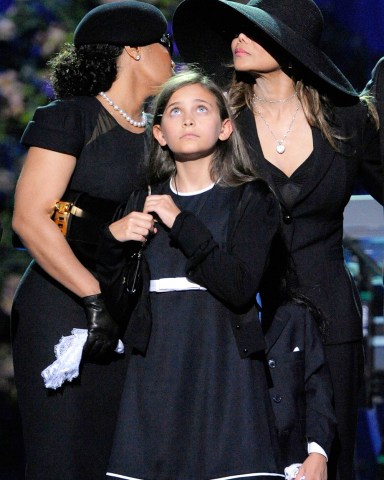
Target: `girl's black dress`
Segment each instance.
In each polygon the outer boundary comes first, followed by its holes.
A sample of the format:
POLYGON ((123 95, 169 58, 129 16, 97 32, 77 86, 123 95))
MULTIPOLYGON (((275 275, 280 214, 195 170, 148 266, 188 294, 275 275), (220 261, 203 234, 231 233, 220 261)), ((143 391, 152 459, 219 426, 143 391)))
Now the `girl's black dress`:
MULTIPOLYGON (((27 461, 26 480, 95 480, 104 479, 126 367, 126 358, 121 356, 110 364, 84 364, 79 378, 55 391, 46 389, 40 372, 55 360, 54 347, 62 336, 70 335, 72 328, 86 328, 86 318, 78 298, 47 275, 36 263, 32 262, 22 280, 15 297, 12 314, 13 349, 16 387, 22 419, 27 461)), ((129 192, 138 186, 140 177, 139 166, 144 154, 144 134, 133 134, 123 129, 94 97, 79 97, 69 100, 57 101, 38 109, 22 137, 22 142, 28 146, 36 146, 76 156, 77 164, 68 188, 87 192, 92 195, 122 202, 128 198, 129 192)))
MULTIPOLYGON (((200 282, 207 290, 151 292, 152 326, 148 347, 145 356, 134 351, 130 357, 107 478, 151 480, 205 480, 231 478, 284 478, 277 466, 276 436, 266 380, 264 360, 256 353, 241 358, 231 324, 235 314, 236 290, 245 291, 252 283, 253 305, 260 277, 265 266, 270 243, 278 222, 278 210, 272 194, 265 189, 258 190, 243 213, 233 241, 228 243, 228 226, 239 199, 236 191, 240 188, 215 186, 209 190, 183 195, 174 194, 167 183, 162 193, 171 195, 181 210, 194 213, 193 223, 177 219, 171 231, 159 223, 157 233, 149 242, 145 252, 153 280, 186 276, 187 259, 194 256, 186 242, 200 243, 197 225, 205 224, 212 236, 215 246, 195 270, 202 276, 200 282), (234 264, 240 268, 236 275, 227 274, 234 264), (240 269, 251 272, 251 277, 241 277, 240 269), (195 237, 184 241, 183 236, 195 237), (243 280, 247 285, 238 286, 243 280)), ((240 293, 237 300, 239 309, 244 300, 240 293)), ((202 242, 197 250, 204 251, 206 242, 202 242)), ((256 312, 251 321, 259 322, 256 312)))

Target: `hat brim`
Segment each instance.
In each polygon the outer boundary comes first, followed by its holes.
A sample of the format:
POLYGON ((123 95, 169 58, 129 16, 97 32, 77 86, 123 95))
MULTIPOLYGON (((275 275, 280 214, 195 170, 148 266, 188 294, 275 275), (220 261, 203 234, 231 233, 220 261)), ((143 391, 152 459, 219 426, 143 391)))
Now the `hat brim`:
POLYGON ((235 35, 241 32, 250 34, 254 39, 257 32, 267 38, 301 65, 310 82, 319 83, 336 93, 356 99, 359 95, 348 80, 338 68, 322 50, 298 34, 289 27, 263 10, 259 8, 225 0, 184 0, 175 11, 173 19, 173 33, 178 50, 183 61, 190 63, 197 63, 222 86, 228 83, 233 69, 228 67, 233 61, 230 45, 235 35))

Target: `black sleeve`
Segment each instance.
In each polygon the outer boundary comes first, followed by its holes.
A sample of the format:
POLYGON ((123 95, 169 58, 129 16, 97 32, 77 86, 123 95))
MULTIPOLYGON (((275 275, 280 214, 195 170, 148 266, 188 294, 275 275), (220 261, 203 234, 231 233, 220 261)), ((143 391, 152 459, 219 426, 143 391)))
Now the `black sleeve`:
POLYGON ((362 145, 363 143, 363 151, 360 166, 360 173, 362 184, 370 195, 381 204, 383 204, 383 192, 384 182, 383 161, 382 157, 384 153, 381 149, 384 149, 384 131, 379 132, 376 128, 369 116, 367 116, 363 132, 362 145), (382 138, 380 140, 380 134, 382 138))
POLYGON ((380 126, 379 127, 379 132, 372 133, 372 122, 368 122, 364 131, 363 139, 364 149, 364 153, 361 171, 363 185, 366 189, 379 203, 383 204, 384 170, 384 56, 377 63, 372 72, 372 76, 365 89, 365 93, 371 94, 374 98, 379 117, 380 126))
POLYGON ((21 138, 21 143, 28 147, 34 146, 78 157, 80 154, 84 145, 84 135, 82 125, 82 114, 81 109, 76 106, 74 102, 57 100, 43 107, 37 108, 33 118, 28 124, 21 138))
POLYGON ((177 217, 170 234, 171 238, 177 243, 188 259, 186 265, 186 274, 189 279, 205 287, 212 293, 227 304, 237 309, 248 309, 255 301, 255 296, 258 290, 261 278, 265 269, 272 240, 277 231, 279 223, 279 204, 273 193, 261 183, 255 182, 246 186, 253 191, 242 204, 241 211, 237 213, 238 217, 229 242, 229 247, 225 250, 220 248, 207 227, 193 214, 189 212, 183 212, 177 217))
POLYGON ((334 437, 336 425, 336 419, 333 406, 333 388, 329 370, 325 357, 324 349, 317 326, 314 319, 307 310, 305 318, 305 384, 306 406, 306 433, 309 442, 313 441, 319 444, 325 451, 329 455, 332 442, 334 437))

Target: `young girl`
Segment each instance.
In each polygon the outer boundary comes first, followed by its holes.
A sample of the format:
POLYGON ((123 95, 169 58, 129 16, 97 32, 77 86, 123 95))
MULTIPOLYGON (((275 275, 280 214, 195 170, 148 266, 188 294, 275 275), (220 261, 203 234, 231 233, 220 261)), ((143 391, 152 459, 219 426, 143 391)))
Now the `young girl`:
POLYGON ((225 99, 216 85, 197 72, 186 71, 174 76, 164 85, 155 102, 153 134, 155 138, 150 151, 149 180, 152 194, 146 197, 143 211, 135 211, 106 227, 100 251, 99 278, 108 304, 110 282, 123 267, 126 246, 146 241, 145 258, 150 270, 150 282, 144 282, 143 293, 149 288, 152 324, 137 322, 137 309, 133 312, 128 326, 133 336, 127 341, 132 348, 107 477, 155 480, 190 480, 236 478, 284 478, 278 460, 277 442, 263 359, 264 341, 254 299, 267 264, 269 248, 279 224, 279 206, 274 195, 264 182, 256 177, 235 131, 225 99))

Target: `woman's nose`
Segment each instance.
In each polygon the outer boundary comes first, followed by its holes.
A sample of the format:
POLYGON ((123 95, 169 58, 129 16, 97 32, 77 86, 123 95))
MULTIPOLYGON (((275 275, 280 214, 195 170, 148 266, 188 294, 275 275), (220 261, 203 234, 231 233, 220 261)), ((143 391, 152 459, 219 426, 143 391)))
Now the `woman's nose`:
POLYGON ((237 37, 240 42, 248 41, 250 39, 243 33, 239 33, 237 37))

